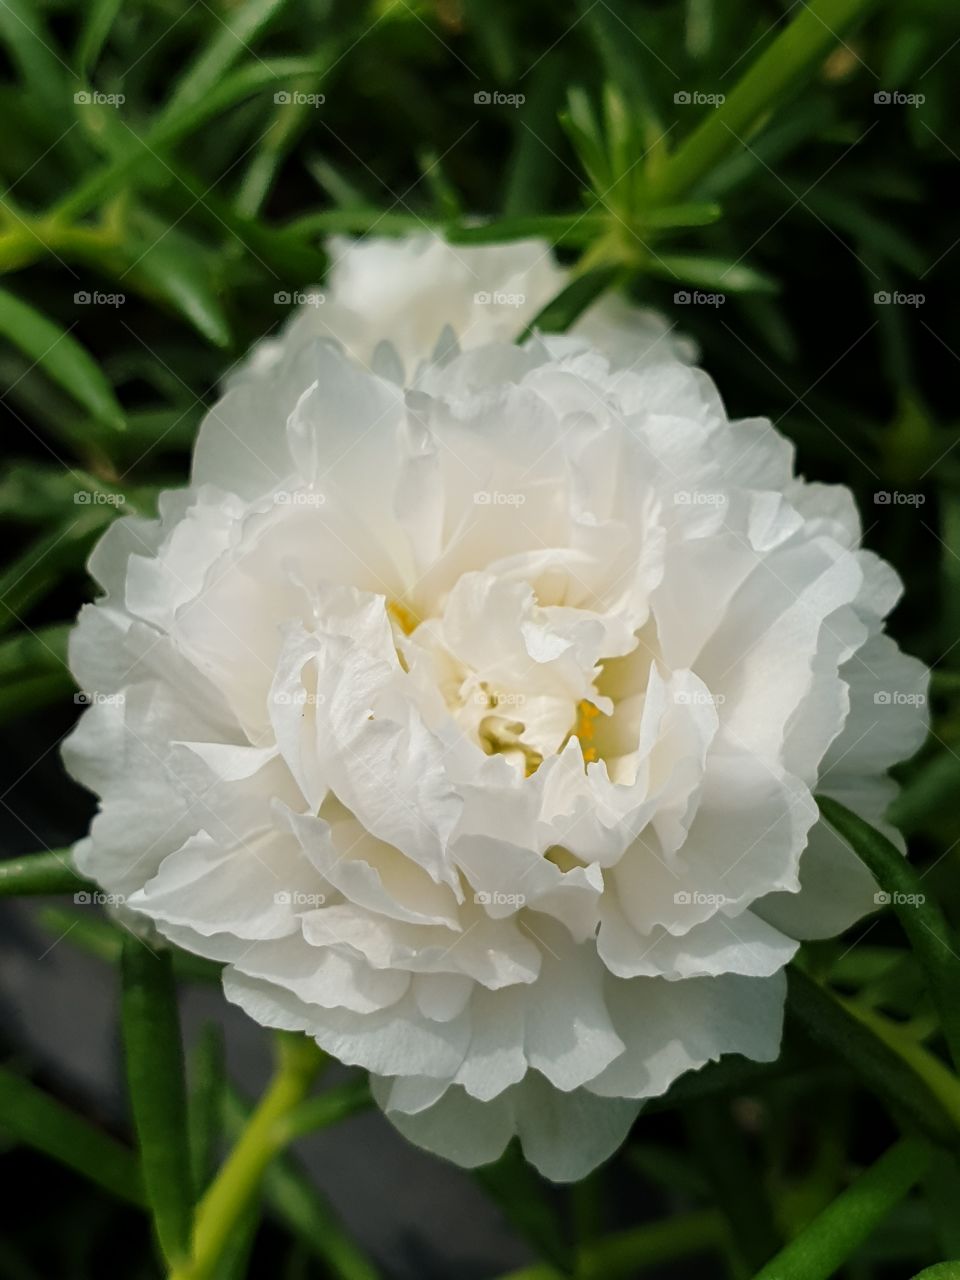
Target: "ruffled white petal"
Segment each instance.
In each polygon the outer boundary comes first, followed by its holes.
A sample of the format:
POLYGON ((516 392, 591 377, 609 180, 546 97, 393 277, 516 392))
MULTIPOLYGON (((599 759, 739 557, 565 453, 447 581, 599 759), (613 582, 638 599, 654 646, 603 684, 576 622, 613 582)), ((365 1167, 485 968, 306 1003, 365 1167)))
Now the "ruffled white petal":
POLYGON ((610 298, 591 307, 569 334, 514 339, 568 278, 540 241, 467 249, 430 236, 335 243, 328 287, 249 358, 201 424, 190 487, 162 495, 157 520, 123 519, 110 527, 89 562, 106 595, 83 611, 69 648, 72 667, 91 704, 63 748, 68 767, 101 801, 76 863, 177 945, 223 963, 225 994, 261 1023, 306 1033, 342 1061, 373 1071, 381 1107, 416 1142, 469 1166, 495 1159, 513 1136, 548 1178, 577 1179, 617 1148, 644 1100, 725 1052, 767 1062, 779 1051, 785 968, 802 937, 829 937, 875 906, 873 881, 854 854, 819 818, 813 793, 828 793, 880 826, 895 789, 885 772, 919 747, 926 729, 926 673, 882 632, 902 587, 890 567, 860 547, 860 522, 848 491, 795 479, 792 446, 766 419, 731 422, 711 378, 691 365, 692 347, 662 320, 610 298))

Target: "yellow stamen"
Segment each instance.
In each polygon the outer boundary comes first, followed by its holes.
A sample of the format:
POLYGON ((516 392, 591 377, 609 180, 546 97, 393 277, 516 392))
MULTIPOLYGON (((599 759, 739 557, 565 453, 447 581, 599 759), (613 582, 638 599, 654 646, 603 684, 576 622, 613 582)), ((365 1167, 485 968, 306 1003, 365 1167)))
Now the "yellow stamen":
POLYGON ((599 758, 596 746, 592 745, 596 728, 595 722, 601 711, 590 700, 584 699, 577 704, 577 717, 575 726, 571 736, 575 736, 579 739, 583 756, 585 763, 596 762, 599 758))
POLYGON ((387 611, 391 618, 400 628, 405 635, 410 635, 420 624, 420 620, 408 607, 396 600, 387 602, 387 611))

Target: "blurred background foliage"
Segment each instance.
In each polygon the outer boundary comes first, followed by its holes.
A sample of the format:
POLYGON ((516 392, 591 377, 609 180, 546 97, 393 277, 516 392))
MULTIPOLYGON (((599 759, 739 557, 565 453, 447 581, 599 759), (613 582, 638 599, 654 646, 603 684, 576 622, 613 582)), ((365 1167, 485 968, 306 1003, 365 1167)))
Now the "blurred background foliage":
MULTIPOLYGON (((0 0, 0 272, 0 370, 5 459, 0 479, 0 715, 7 731, 3 833, 10 855, 69 842, 83 832, 91 802, 63 778, 54 749, 76 712, 63 659, 68 623, 89 591, 82 567, 92 542, 117 513, 152 510, 158 489, 183 483, 198 422, 232 363, 290 313, 274 297, 323 281, 329 232, 387 235, 438 229, 464 243, 545 234, 577 269, 575 284, 542 319, 558 328, 602 288, 623 287, 693 336, 733 415, 767 414, 794 440, 806 475, 852 486, 862 506, 866 543, 894 562, 910 586, 891 628, 905 647, 934 665, 932 737, 908 767, 897 812, 926 891, 960 920, 960 466, 957 388, 960 235, 949 191, 960 163, 957 97, 960 9, 944 1, 581 0, 576 6, 485 0, 86 0, 0 0), (719 306, 685 305, 676 295, 696 289, 725 295, 719 306), (877 294, 914 295, 913 303, 877 303, 877 294), (911 494, 910 502, 877 502, 877 493, 911 494)), ((679 1085, 642 1120, 618 1157, 579 1188, 550 1189, 511 1154, 478 1179, 541 1261, 521 1273, 528 1280, 559 1275, 749 1276, 828 1207, 905 1130, 941 1141, 933 1158, 899 1146, 864 1194, 874 1216, 830 1271, 808 1260, 769 1275, 894 1280, 960 1253, 957 1086, 924 959, 887 912, 840 940, 807 948, 794 985, 784 1058, 767 1069, 723 1064, 679 1085)), ((128 1128, 114 1134, 57 1080, 55 1101, 31 1052, 4 1037, 9 1063, 0 1076, 0 1163, 7 1175, 0 1280, 99 1276, 118 1257, 125 1277, 163 1275, 148 1229, 128 1128)), ((368 1280, 375 1273, 295 1166, 276 1165, 265 1188, 266 1224, 251 1210, 218 1279, 249 1273, 368 1280)), ((225 1084, 214 1039, 197 1050, 189 1121, 195 1162, 237 1127, 243 1105, 225 1084)), ((49 935, 117 964, 121 934, 86 908, 44 907, 49 935)), ((177 959, 183 983, 210 981, 202 967, 177 959)), ((382 1275, 412 1274, 381 1258, 382 1275)), ((459 1274, 487 1275, 467 1258, 459 1274)))

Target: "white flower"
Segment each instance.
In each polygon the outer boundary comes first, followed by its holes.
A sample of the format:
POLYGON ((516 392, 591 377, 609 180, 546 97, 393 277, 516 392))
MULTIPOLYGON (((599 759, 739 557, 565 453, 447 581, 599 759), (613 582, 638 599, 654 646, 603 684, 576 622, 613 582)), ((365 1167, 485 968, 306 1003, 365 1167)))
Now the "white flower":
MULTIPOLYGON (((852 853, 816 819, 815 787, 879 822, 892 794, 884 772, 922 741, 924 672, 881 632, 901 588, 891 568, 859 548, 860 524, 849 492, 794 479, 791 446, 765 419, 730 423, 710 378, 678 360, 665 328, 615 305, 589 316, 579 335, 472 346, 464 276, 450 284, 449 318, 466 328, 467 350, 443 340, 437 360, 426 359, 444 323, 444 250, 389 246, 374 253, 439 260, 435 272, 390 280, 359 259, 341 262, 327 318, 349 315, 348 355, 314 333, 311 312, 264 358, 255 357, 202 424, 190 488, 163 496, 159 520, 122 519, 111 527, 90 561, 106 597, 83 610, 70 653, 81 687, 124 698, 95 698, 66 747, 70 771, 101 796, 101 809, 78 853, 78 865, 183 948, 226 962, 225 994, 265 1025, 304 1030, 340 1060, 370 1069, 379 1105, 412 1140, 468 1166, 494 1159, 517 1133, 531 1162, 553 1179, 580 1178, 619 1145, 645 1098, 662 1094, 679 1075, 731 1051, 768 1062, 779 1050, 786 965, 801 938, 833 934, 873 907, 874 886, 852 853), (378 375, 364 366, 377 337, 379 286, 388 295, 378 375)), ((504 250, 462 253, 487 288, 504 278, 504 250)), ((505 269, 516 291, 536 294, 522 266, 544 251, 529 245, 505 269)))
MULTIPOLYGON (((337 341, 359 364, 394 380, 412 377, 418 365, 454 339, 461 350, 495 341, 512 342, 569 280, 569 274, 556 264, 546 243, 532 240, 474 248, 449 245, 434 234, 425 233, 404 239, 369 238, 359 243, 335 236, 328 243, 330 262, 328 285, 301 295, 311 301, 298 308, 280 339, 268 339, 257 345, 240 374, 266 374, 294 348, 319 338, 337 341)), ((606 298, 586 312, 573 331, 600 340, 630 363, 641 348, 649 350, 653 359, 694 358, 692 343, 668 334, 667 326, 653 312, 631 308, 617 298, 606 298)))

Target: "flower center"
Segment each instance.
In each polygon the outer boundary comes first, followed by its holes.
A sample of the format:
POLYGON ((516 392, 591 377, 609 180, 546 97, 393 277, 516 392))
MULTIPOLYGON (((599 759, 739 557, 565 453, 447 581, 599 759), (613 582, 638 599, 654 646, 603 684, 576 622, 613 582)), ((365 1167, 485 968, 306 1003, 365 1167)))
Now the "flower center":
POLYGON ((650 666, 650 650, 640 644, 640 637, 600 614, 565 606, 543 606, 530 587, 507 580, 484 580, 478 576, 463 578, 426 618, 395 598, 386 604, 400 661, 410 678, 421 687, 425 706, 444 707, 463 733, 486 754, 502 756, 525 777, 531 777, 549 757, 562 753, 576 738, 585 767, 604 761, 613 778, 627 780, 637 745, 638 721, 650 666))
POLYGON ((597 747, 594 743, 596 728, 596 719, 601 713, 599 708, 590 700, 582 699, 577 705, 577 716, 575 726, 570 736, 575 736, 579 739, 585 763, 595 762, 599 759, 597 747))

